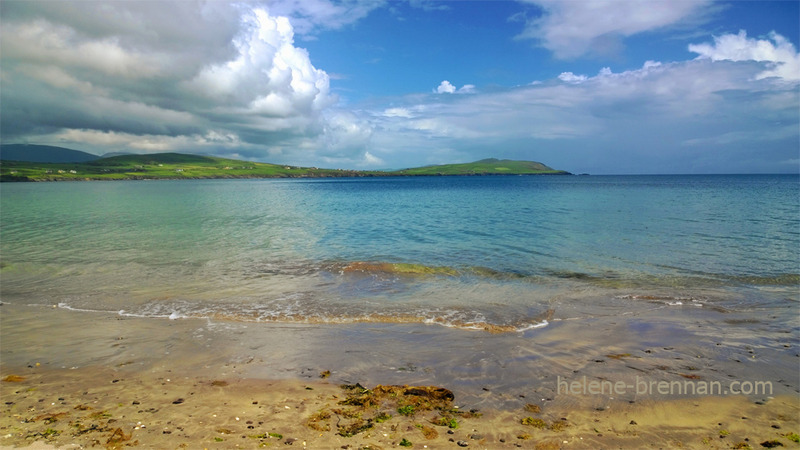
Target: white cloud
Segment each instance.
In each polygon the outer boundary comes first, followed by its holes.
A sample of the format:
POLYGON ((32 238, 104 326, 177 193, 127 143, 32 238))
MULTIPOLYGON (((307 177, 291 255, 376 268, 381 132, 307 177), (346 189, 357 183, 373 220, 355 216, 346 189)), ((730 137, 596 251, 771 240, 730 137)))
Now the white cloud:
POLYGON ((415 116, 412 113, 408 108, 398 107, 394 107, 392 108, 388 108, 384 110, 383 115, 387 117, 396 117, 411 118, 415 116))
POLYGON ((567 83, 580 83, 585 81, 589 78, 584 75, 576 75, 572 72, 563 72, 557 77, 561 80, 567 83))
POLYGON ((271 16, 266 10, 257 9, 243 17, 245 24, 244 32, 234 41, 238 51, 236 58, 223 63, 206 66, 196 77, 184 86, 190 93, 208 97, 217 104, 244 108, 252 113, 265 116, 288 117, 318 111, 334 102, 329 93, 329 79, 326 73, 312 65, 307 51, 294 46, 294 32, 288 18, 271 16))
POLYGON ((86 151, 101 155, 113 149, 125 148, 131 151, 142 153, 152 153, 172 151, 176 148, 193 148, 195 152, 202 152, 208 150, 215 150, 221 146, 234 150, 246 145, 239 140, 237 136, 223 131, 209 131, 204 135, 199 134, 189 135, 170 136, 149 134, 131 134, 122 132, 72 129, 67 129, 47 136, 47 141, 68 147, 78 147, 86 151))
POLYGON ((454 93, 456 92, 456 88, 449 81, 445 80, 440 83, 435 92, 440 93, 454 93))
POLYGON ((445 80, 440 83, 440 85, 433 91, 440 94, 446 93, 449 94, 468 94, 475 93, 476 89, 475 85, 467 84, 458 89, 447 80, 445 80))
POLYGON ((164 67, 165 55, 157 53, 145 53, 123 48, 118 39, 111 37, 93 40, 83 40, 77 31, 69 27, 53 23, 43 18, 28 22, 20 23, 4 23, 0 31, 0 38, 6 42, 14 42, 3 46, 4 58, 22 60, 47 67, 58 66, 65 69, 92 70, 104 75, 127 78, 150 77, 158 75, 160 67, 164 67))
POLYGON ((69 130, 79 131, 88 139, 87 144, 113 136, 116 143, 128 138, 127 144, 118 144, 117 150, 155 149, 193 151, 199 147, 209 152, 230 150, 229 140, 207 139, 207 130, 214 130, 221 136, 232 136, 254 155, 259 147, 265 155, 271 146, 278 148, 301 147, 324 131, 322 112, 336 102, 327 73, 313 65, 307 51, 295 45, 293 24, 288 18, 251 4, 175 2, 111 2, 9 2, 4 5, 0 41, 2 45, 0 76, 3 80, 1 129, 6 142, 23 139, 45 143, 45 139, 61 139, 69 130))
POLYGON ((789 81, 800 81, 800 56, 792 43, 782 36, 773 31, 769 35, 769 39, 756 39, 747 37, 746 31, 742 30, 737 34, 727 34, 714 37, 714 44, 692 44, 688 46, 689 51, 699 54, 698 59, 709 59, 713 61, 751 61, 766 62, 768 69, 756 75, 756 80, 771 77, 777 77, 789 81))
POLYGON ((395 98, 393 107, 358 117, 372 127, 369 152, 377 152, 390 168, 441 162, 438 155, 445 155, 452 160, 468 161, 489 157, 505 157, 540 160, 552 166, 578 172, 604 173, 647 172, 746 172, 751 170, 778 171, 784 166, 776 164, 797 155, 799 98, 796 89, 772 79, 755 80, 753 76, 763 69, 753 64, 699 59, 667 63, 647 61, 639 69, 616 72, 606 66, 593 76, 565 72, 558 78, 531 85, 449 98, 446 102, 435 92, 425 96, 408 96, 405 105, 395 98), (755 148, 768 149, 776 155, 772 164, 765 162, 763 167, 748 166, 732 154, 745 154, 755 148))
POLYGON ((544 10, 542 16, 527 22, 524 31, 518 35, 518 39, 531 39, 537 41, 545 48, 553 52, 557 58, 566 59, 576 58, 587 53, 614 54, 618 52, 621 45, 620 39, 640 33, 664 28, 689 20, 696 20, 705 8, 710 4, 710 0, 684 0, 676 2, 662 1, 616 0, 598 0, 586 1, 564 0, 524 0, 539 6, 544 10))
POLYGON ((385 5, 386 0, 350 1, 310 0, 270 0, 267 4, 274 14, 290 18, 296 32, 310 38, 320 29, 338 29, 356 22, 364 18, 372 11, 385 5))
POLYGON ((364 153, 364 161, 366 165, 373 166, 379 166, 385 164, 385 162, 381 159, 371 154, 371 153, 367 151, 367 152, 364 153))

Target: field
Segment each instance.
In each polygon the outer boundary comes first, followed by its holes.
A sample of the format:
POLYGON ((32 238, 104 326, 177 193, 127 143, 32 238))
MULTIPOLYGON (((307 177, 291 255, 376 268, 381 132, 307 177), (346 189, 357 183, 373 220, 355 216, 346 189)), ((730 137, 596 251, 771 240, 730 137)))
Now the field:
POLYGON ((243 161, 206 156, 172 153, 147 155, 128 155, 109 157, 81 163, 45 163, 14 161, 3 161, 0 167, 0 181, 59 181, 84 180, 166 179, 241 178, 288 178, 402 176, 473 175, 503 174, 508 175, 537 174, 567 174, 567 172, 555 170, 536 162, 488 159, 466 164, 454 164, 405 169, 396 171, 364 171, 302 167, 243 161))

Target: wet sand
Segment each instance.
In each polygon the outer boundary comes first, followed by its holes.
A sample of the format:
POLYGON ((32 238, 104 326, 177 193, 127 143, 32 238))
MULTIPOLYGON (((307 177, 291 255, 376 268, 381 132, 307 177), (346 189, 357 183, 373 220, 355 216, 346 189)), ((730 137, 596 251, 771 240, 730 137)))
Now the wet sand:
POLYGON ((559 320, 558 312, 551 326, 523 333, 494 334, 472 330, 456 330, 434 325, 388 324, 256 324, 121 317, 115 314, 82 313, 49 306, 3 304, 0 317, 0 380, 0 446, 11 447, 41 443, 57 447, 228 448, 284 447, 301 448, 391 448, 410 443, 415 448, 596 448, 757 448, 774 441, 788 448, 800 448, 793 439, 800 430, 800 398, 797 366, 800 361, 794 317, 767 318, 758 312, 737 314, 667 308, 634 317, 610 316, 581 321, 559 320), (437 386, 453 392, 453 402, 405 415, 400 412, 403 404, 384 399, 369 409, 347 402, 352 392, 340 386, 359 384, 375 393, 378 385, 437 386), (660 392, 660 386, 697 388, 717 384, 723 389, 751 387, 750 395, 732 395, 728 392, 660 392), (769 393, 752 389, 758 380, 769 381, 769 393))
POLYGON ((411 415, 402 415, 389 399, 373 410, 346 403, 349 391, 322 379, 303 381, 297 380, 215 379, 177 376, 168 370, 131 374, 105 368, 49 369, 34 367, 17 374, 2 373, 4 380, 0 385, 3 402, 0 418, 0 445, 7 447, 26 446, 38 441, 59 448, 105 447, 110 448, 237 448, 280 447, 289 444, 294 448, 394 448, 408 442, 415 448, 646 448, 762 448, 762 443, 777 442, 789 448, 800 447, 796 441, 800 403, 796 396, 783 396, 755 402, 744 397, 707 397, 663 401, 613 402, 605 408, 541 407, 539 399, 529 399, 531 403, 516 410, 475 410, 455 399, 448 410, 455 423, 440 424, 441 410, 417 410, 411 415), (376 417, 379 411, 391 417, 383 421, 365 421, 367 427, 348 436, 355 422, 376 417))

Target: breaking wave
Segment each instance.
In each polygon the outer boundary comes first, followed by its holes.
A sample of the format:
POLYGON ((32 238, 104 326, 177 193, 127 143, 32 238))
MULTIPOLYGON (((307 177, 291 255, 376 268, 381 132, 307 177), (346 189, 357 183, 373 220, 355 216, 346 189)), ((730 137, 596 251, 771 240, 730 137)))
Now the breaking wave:
POLYGON ((151 302, 135 309, 112 311, 108 311, 74 307, 64 302, 58 304, 59 308, 79 312, 102 313, 115 313, 124 317, 169 319, 167 320, 196 319, 204 319, 231 322, 308 324, 345 324, 368 323, 437 325, 451 328, 499 333, 521 332, 546 327, 552 319, 553 309, 535 317, 510 323, 494 323, 479 312, 466 310, 419 308, 415 310, 356 313, 345 312, 323 311, 318 308, 302 308, 298 304, 272 305, 207 304, 185 301, 183 302, 151 302))

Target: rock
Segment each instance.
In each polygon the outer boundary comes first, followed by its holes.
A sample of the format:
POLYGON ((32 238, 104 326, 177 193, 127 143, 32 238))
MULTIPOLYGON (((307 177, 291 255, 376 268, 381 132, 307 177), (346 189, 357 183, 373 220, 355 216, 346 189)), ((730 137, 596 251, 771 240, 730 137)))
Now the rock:
POLYGON ((457 441, 457 445, 461 447, 466 447, 470 444, 467 442, 462 440, 458 440, 460 441, 457 441))

